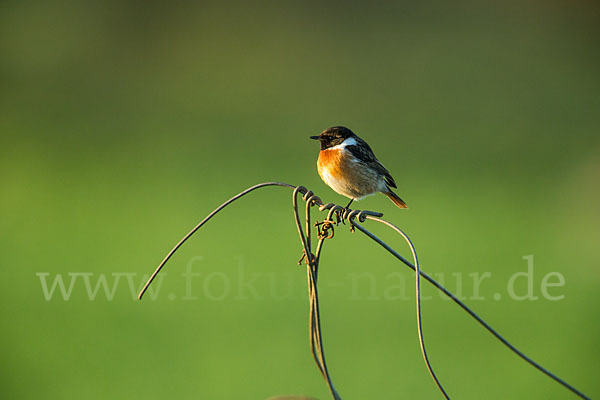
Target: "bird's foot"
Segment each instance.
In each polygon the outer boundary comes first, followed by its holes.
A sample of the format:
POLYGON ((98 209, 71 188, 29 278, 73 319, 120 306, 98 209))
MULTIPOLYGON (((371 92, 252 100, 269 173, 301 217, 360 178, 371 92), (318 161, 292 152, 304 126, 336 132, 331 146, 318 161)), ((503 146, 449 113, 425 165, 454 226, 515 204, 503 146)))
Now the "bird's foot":
POLYGON ((350 208, 350 206, 354 200, 355 199, 351 199, 349 202, 340 213, 341 220, 343 224, 345 224, 345 220, 348 214, 352 211, 350 208))
POLYGON ((352 203, 354 200, 355 199, 351 199, 349 202, 344 208, 348 211, 351 209, 349 208, 352 203))

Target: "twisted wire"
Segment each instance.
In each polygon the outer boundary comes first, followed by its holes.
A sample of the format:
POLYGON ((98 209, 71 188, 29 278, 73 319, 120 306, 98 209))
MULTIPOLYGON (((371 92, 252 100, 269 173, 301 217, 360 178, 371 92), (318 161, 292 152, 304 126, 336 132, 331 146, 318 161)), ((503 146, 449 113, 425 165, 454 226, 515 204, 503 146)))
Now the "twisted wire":
POLYGON ((323 204, 320 198, 303 186, 296 186, 280 182, 265 182, 250 187, 227 200, 210 213, 176 244, 157 267, 140 292, 138 296, 140 300, 157 275, 173 255, 190 237, 219 212, 232 203, 249 193, 260 188, 273 186, 293 188, 293 204, 295 221, 303 249, 303 258, 307 264, 309 299, 309 334, 313 356, 318 367, 327 382, 334 400, 342 400, 334 387, 327 369, 322 341, 317 286, 318 267, 323 244, 327 236, 320 234, 315 255, 311 251, 310 207, 318 205, 319 211, 329 210, 327 220, 331 222, 334 215, 341 222, 347 221, 351 224, 351 228, 356 228, 373 240, 410 268, 416 273, 415 283, 416 287, 417 321, 419 338, 422 354, 430 374, 445 397, 449 398, 436 376, 429 362, 424 344, 421 319, 420 290, 420 280, 421 276, 451 299, 503 344, 525 361, 549 377, 581 398, 589 400, 583 393, 527 356, 508 341, 452 293, 425 272, 421 271, 414 246, 406 234, 394 225, 380 218, 384 214, 365 210, 351 210, 332 203, 323 204), (384 224, 393 229, 406 240, 411 250, 415 264, 409 262, 392 248, 357 222, 356 218, 361 223, 368 219, 384 224), (306 230, 305 234, 300 221, 297 197, 297 193, 302 193, 306 206, 305 224, 306 230))
POLYGON ((310 208, 314 205, 318 205, 322 204, 321 200, 310 191, 303 186, 299 186, 293 191, 292 200, 296 225, 299 233, 307 266, 308 287, 309 295, 309 339, 311 346, 311 350, 314 359, 322 375, 326 381, 332 395, 335 400, 341 400, 341 397, 334 386, 328 370, 323 347, 318 296, 317 282, 318 278, 318 262, 319 258, 325 238, 320 238, 317 247, 316 253, 313 255, 311 251, 311 243, 310 208), (303 200, 306 202, 305 219, 306 234, 303 230, 298 209, 298 201, 297 196, 299 192, 303 193, 303 200))

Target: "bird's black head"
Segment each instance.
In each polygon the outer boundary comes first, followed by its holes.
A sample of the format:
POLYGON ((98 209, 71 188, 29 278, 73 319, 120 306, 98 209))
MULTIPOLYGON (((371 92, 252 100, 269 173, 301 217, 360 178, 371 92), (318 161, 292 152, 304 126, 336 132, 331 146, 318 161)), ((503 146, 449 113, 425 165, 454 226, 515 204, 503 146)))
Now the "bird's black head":
POLYGON ((310 138, 315 140, 319 140, 321 145, 321 150, 324 150, 342 143, 347 138, 356 136, 351 130, 345 127, 341 126, 334 126, 323 131, 320 135, 316 136, 311 136, 310 138))

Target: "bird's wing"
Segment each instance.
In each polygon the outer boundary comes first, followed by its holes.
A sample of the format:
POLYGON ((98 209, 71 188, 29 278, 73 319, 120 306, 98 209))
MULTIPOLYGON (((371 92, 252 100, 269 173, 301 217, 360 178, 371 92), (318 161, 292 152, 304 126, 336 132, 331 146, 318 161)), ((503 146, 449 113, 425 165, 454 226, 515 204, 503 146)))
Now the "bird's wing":
POLYGON ((377 160, 372 165, 377 171, 383 175, 384 175, 385 182, 387 186, 393 188, 397 188, 396 184, 393 178, 387 169, 377 160))
POLYGON ((392 188, 397 188, 396 184, 393 178, 389 172, 377 159, 369 145, 360 138, 356 137, 357 145, 352 145, 346 146, 346 149, 350 151, 354 157, 363 162, 367 164, 378 172, 384 176, 387 185, 392 188))
POLYGON ((365 163, 369 163, 376 162, 377 160, 373 152, 368 144, 358 137, 354 137, 356 144, 349 145, 344 148, 351 152, 354 157, 361 161, 365 163))

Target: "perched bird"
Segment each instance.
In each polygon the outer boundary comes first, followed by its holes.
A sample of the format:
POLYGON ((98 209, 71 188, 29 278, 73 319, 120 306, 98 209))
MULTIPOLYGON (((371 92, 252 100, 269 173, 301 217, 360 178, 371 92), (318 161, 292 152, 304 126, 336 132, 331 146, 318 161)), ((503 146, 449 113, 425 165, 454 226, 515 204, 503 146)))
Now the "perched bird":
POLYGON ((327 129, 317 136, 311 136, 310 139, 319 140, 321 148, 317 164, 318 172, 323 181, 336 192, 351 199, 346 208, 355 200, 359 200, 367 196, 380 192, 385 195, 400 208, 408 208, 404 201, 391 190, 397 187, 394 180, 388 171, 377 159, 368 144, 349 129, 341 126, 336 126, 327 129))

